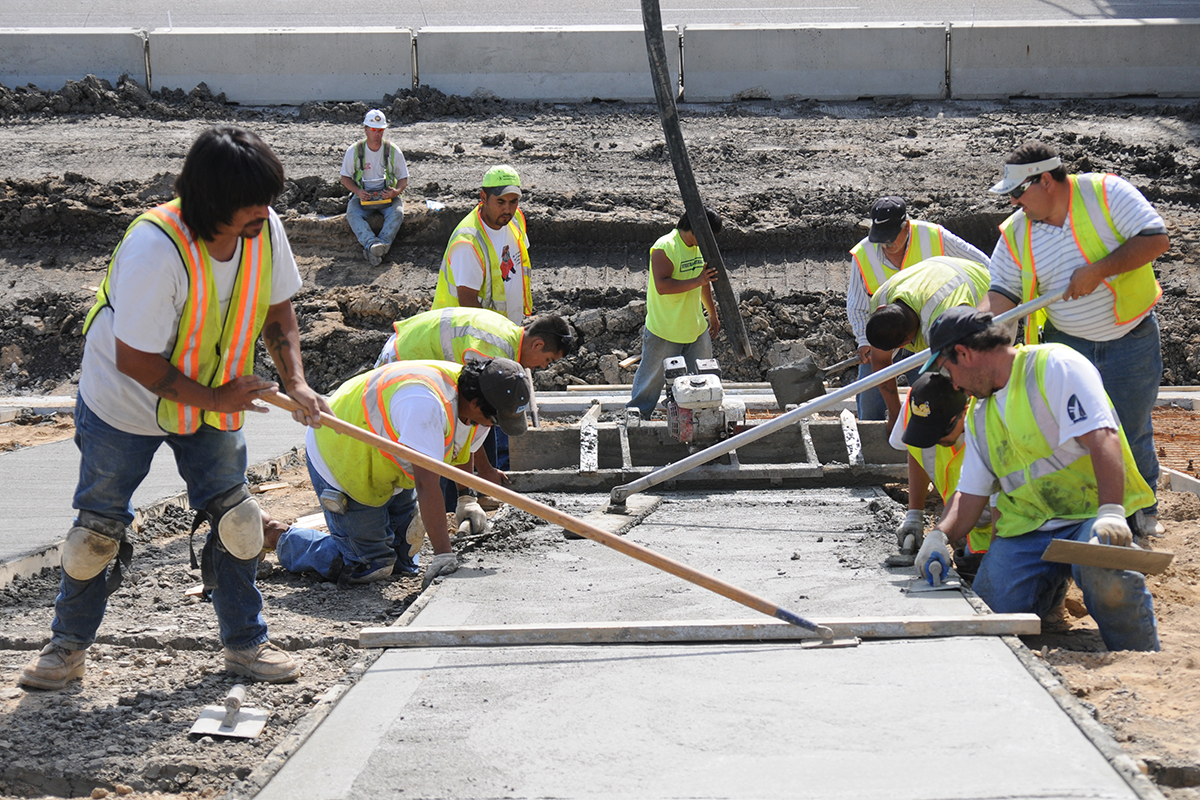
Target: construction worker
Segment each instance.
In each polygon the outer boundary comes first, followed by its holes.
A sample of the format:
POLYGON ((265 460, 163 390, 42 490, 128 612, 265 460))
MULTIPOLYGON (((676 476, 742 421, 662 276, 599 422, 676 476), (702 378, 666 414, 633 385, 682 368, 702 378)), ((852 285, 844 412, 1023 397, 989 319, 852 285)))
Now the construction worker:
MULTIPOLYGON (((656 241, 650 252, 650 274, 648 278, 646 319, 643 331, 641 359, 633 381, 628 409, 637 411, 642 418, 648 419, 657 405, 664 386, 663 359, 683 355, 690 371, 696 371, 696 360, 712 358, 712 342, 720 331, 720 322, 711 287, 718 275, 717 270, 707 265, 699 248, 690 219, 685 211, 673 230, 656 241)), ((705 207, 705 213, 713 235, 719 234, 724 223, 714 210, 705 207)))
MULTIPOLYGON (((871 308, 870 299, 885 281, 897 273, 931 257, 944 255, 963 259, 988 266, 988 258, 984 253, 940 225, 908 218, 906 203, 902 197, 884 196, 871 205, 869 234, 850 250, 851 259, 847 285, 847 315, 862 363, 857 378, 865 378, 872 373, 870 345, 866 335, 866 325, 871 308)), ((878 388, 872 388, 857 395, 858 419, 867 420, 882 420, 888 418, 888 407, 878 388)), ((910 383, 917 378, 914 370, 909 377, 910 383)))
MULTIPOLYGON (((904 410, 888 441, 896 450, 907 450, 909 507, 904 522, 896 531, 897 543, 901 553, 914 553, 922 545, 924 536, 923 515, 930 481, 947 504, 957 488, 965 449, 964 435, 967 395, 956 389, 947 378, 937 373, 921 375, 910 389, 904 410)), ((992 538, 992 512, 989 504, 954 554, 955 567, 961 576, 973 578, 992 538)))
POLYGON ((451 234, 438 277, 432 309, 458 306, 491 309, 519 325, 532 313, 531 274, 525 216, 518 206, 522 195, 520 175, 510 165, 497 165, 489 169, 484 176, 478 205, 460 221, 451 234))
MULTIPOLYGON (((960 305, 976 306, 986 294, 990 279, 987 269, 982 264, 960 258, 938 256, 920 262, 895 274, 881 285, 871 298, 872 313, 866 324, 866 335, 871 348, 871 371, 875 372, 892 365, 894 350, 905 348, 907 356, 926 349, 929 327, 939 315, 949 308, 960 305)), ((900 400, 895 378, 878 385, 888 411, 889 428, 894 426, 900 410, 900 400)))
MULTIPOLYGON (((999 314, 1037 296, 1065 291, 1064 297, 1026 323, 1027 342, 1052 341, 1076 349, 1097 367, 1126 434, 1140 473, 1153 492, 1160 474, 1151 417, 1163 371, 1159 327, 1154 308, 1162 291, 1155 277, 1152 262, 1171 246, 1162 217, 1135 187, 1115 175, 1094 173, 1068 175, 1057 153, 1041 142, 1029 141, 1008 156, 1002 179, 989 190, 1007 197, 1017 209, 1000 227, 1001 235, 993 254, 992 285, 981 310, 999 314)), ((1161 533, 1155 503, 1145 509, 1140 525, 1149 533, 1161 533)))
POLYGON ((340 176, 341 183, 353 194, 347 206, 346 220, 363 248, 364 257, 371 266, 378 266, 391 247, 402 225, 404 214, 404 208, 401 196, 407 185, 409 177, 406 161, 399 147, 384 138, 388 124, 385 116, 379 109, 372 109, 364 116, 364 137, 347 149, 343 159, 340 176), (377 212, 383 215, 383 223, 379 235, 375 235, 368 221, 370 215, 377 212))
POLYGON ((302 406, 292 416, 315 427, 327 405, 305 382, 297 325, 290 299, 302 284, 282 223, 270 206, 284 187, 284 166, 257 135, 232 125, 204 130, 190 148, 174 186, 178 198, 144 213, 132 223, 117 248, 83 327, 86 344, 75 412, 76 442, 81 452, 80 475, 73 502, 78 514, 62 548, 62 572, 50 642, 24 669, 17 681, 25 686, 56 690, 84 674, 86 653, 104 616, 108 596, 115 590, 133 551, 125 531, 134 518, 131 497, 148 473, 154 455, 164 442, 172 449, 191 504, 208 518, 211 528, 204 547, 202 573, 217 616, 227 672, 274 683, 295 680, 301 666, 270 642, 254 577, 263 540, 261 513, 246 484, 247 452, 241 424, 258 397, 278 386, 253 374, 255 342, 260 332, 288 394, 302 406))
POLYGON ((1047 544, 1057 538, 1130 547, 1133 538, 1126 516, 1153 503, 1153 494, 1135 467, 1128 443, 1095 367, 1075 350, 1057 343, 1013 348, 1008 330, 992 323, 992 316, 964 306, 950 309, 935 322, 931 331, 931 356, 922 371, 942 371, 956 386, 975 398, 967 413, 966 448, 957 490, 936 527, 927 534, 915 561, 918 572, 934 583, 950 564, 949 544, 964 538, 977 523, 992 493, 998 492, 995 536, 976 576, 973 588, 996 613, 1035 613, 1047 617, 1063 599, 1069 576, 1075 580, 1109 650, 1159 650, 1152 599, 1141 573, 1042 561, 1047 544))
MULTIPOLYGON (((291 527, 274 544, 280 565, 292 572, 313 571, 329 579, 356 585, 381 580, 395 573, 414 575, 417 571, 417 557, 427 531, 435 554, 424 575, 425 584, 458 568, 451 546, 437 474, 327 428, 310 431, 305 444, 309 475, 323 507, 329 533, 291 527)), ((469 461, 483 438, 480 430, 497 424, 514 436, 526 430, 525 412, 532 391, 523 369, 511 360, 501 358, 458 365, 442 361, 397 361, 351 378, 335 392, 329 403, 339 418, 450 465, 469 461)), ((495 474, 482 476, 497 482, 495 474)))

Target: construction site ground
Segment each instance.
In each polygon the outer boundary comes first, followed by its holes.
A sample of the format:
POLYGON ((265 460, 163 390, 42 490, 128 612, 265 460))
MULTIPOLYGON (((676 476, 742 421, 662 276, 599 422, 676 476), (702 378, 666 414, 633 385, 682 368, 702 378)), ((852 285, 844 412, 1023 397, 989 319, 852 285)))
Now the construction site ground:
MULTIPOLYGON (((309 380, 325 392, 373 361, 393 320, 427 308, 448 229, 470 207, 479 176, 490 163, 510 160, 523 173, 533 249, 535 310, 567 314, 580 333, 583 351, 536 377, 542 391, 579 383, 627 383, 633 374, 615 362, 638 351, 648 245, 672 225, 682 207, 653 108, 627 105, 533 106, 405 92, 380 101, 409 160, 408 219, 400 242, 380 267, 368 267, 340 215, 345 202, 335 174, 345 147, 358 136, 365 104, 313 105, 285 112, 225 106, 203 92, 143 98, 130 88, 83 84, 72 93, 0 92, 0 344, 0 393, 12 396, 74 393, 82 348, 81 323, 114 245, 137 212, 170 196, 170 184, 193 137, 208 123, 231 120, 255 129, 276 149, 288 170, 289 186, 280 204, 306 284, 296 301, 309 380)), ((924 103, 748 104, 683 108, 683 127, 703 197, 727 218, 721 243, 757 357, 738 363, 723 336, 716 349, 729 379, 758 381, 788 342, 801 341, 826 365, 854 351, 844 312, 847 249, 865 233, 860 223, 871 201, 885 192, 908 196, 914 214, 944 224, 989 251, 1006 205, 986 193, 1008 151, 1034 135, 1059 148, 1074 170, 1113 171, 1133 181, 1164 215, 1173 247, 1158 263, 1166 385, 1195 385, 1200 364, 1197 259, 1200 254, 1200 108, 1196 103, 1141 100, 1098 102, 924 103)), ((147 524, 139 535, 138 580, 114 595, 84 683, 57 694, 0 689, 0 792, 14 796, 76 796, 105 791, 207 798, 241 786, 310 716, 361 675, 376 654, 354 648, 358 628, 395 621, 418 594, 419 583, 404 579, 347 591, 284 573, 268 558, 261 573, 271 634, 305 661, 305 674, 296 685, 253 687, 251 702, 272 712, 271 723, 258 741, 214 742, 185 733, 202 706, 218 701, 232 681, 222 675, 213 612, 183 595, 199 578, 187 565, 188 514, 177 509, 147 524)), ((1197 536, 1200 500, 1164 490, 1162 518, 1168 533, 1150 545, 1178 553, 1171 571, 1151 579, 1165 648, 1160 654, 1106 653, 1087 618, 1072 617, 1071 633, 1034 638, 1029 644, 1172 797, 1199 797, 1200 770, 1197 536)), ((4 665, 12 675, 46 639, 58 577, 52 571, 15 580, 0 592, 4 665)), ((903 507, 884 496, 860 531, 839 531, 847 573, 878 570, 903 507)), ((492 559, 540 555, 557 533, 509 510, 492 539, 474 544, 467 562, 488 569, 492 559)), ((1157 419, 1163 462, 1194 475, 1192 412, 1169 412, 1189 419, 1157 419)), ((265 507, 286 520, 317 510, 302 472, 291 467, 282 477, 291 487, 263 493, 265 507)), ((938 675, 950 693, 987 692, 949 665, 938 675)), ((794 583, 794 611, 815 616, 825 601, 794 583)), ((551 497, 570 513, 585 513, 596 498, 551 497)), ((540 569, 571 568, 551 558, 540 569)), ((46 419, 37 432, 68 423, 46 419)), ((71 491, 70 470, 57 477, 71 491)), ((815 513, 798 501, 796 516, 815 513)))

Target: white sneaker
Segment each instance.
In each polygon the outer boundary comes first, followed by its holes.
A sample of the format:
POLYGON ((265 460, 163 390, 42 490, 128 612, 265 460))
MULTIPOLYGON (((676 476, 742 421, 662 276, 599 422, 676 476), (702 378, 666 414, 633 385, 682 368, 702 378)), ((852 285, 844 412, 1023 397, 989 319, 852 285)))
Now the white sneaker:
POLYGON ((369 250, 372 255, 382 258, 387 253, 389 249, 388 245, 381 241, 376 241, 370 245, 369 250))

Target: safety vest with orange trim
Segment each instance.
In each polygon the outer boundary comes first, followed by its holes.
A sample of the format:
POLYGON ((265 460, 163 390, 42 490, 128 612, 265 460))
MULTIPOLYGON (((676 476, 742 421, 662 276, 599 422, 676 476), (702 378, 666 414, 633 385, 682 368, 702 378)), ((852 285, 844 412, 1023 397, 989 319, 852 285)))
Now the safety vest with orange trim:
MULTIPOLYGON (((1087 263, 1091 264, 1110 254, 1126 241, 1117 229, 1111 217, 1105 184, 1108 174, 1087 173, 1067 176, 1071 189, 1067 217, 1075 243, 1087 263)), ((1130 271, 1104 279, 1103 284, 1112 293, 1114 314, 1117 325, 1126 325, 1144 316, 1157 302, 1163 292, 1154 274, 1152 262, 1130 271)), ((999 226, 1003 240, 1014 261, 1020 269, 1022 282, 1022 302, 1027 302, 1037 295, 1037 267, 1031 246, 1032 228, 1023 210, 1018 210, 999 226)), ((1026 319, 1025 338, 1027 344, 1037 344, 1048 315, 1044 308, 1026 319)))
MULTIPOLYGON (((480 203, 457 224, 447 245, 436 285, 433 309, 459 306, 456 281, 450 265, 450 253, 455 246, 463 242, 468 243, 480 263, 483 273, 483 283, 479 290, 480 306, 507 315, 509 302, 499 259, 485 230, 485 224, 480 217, 480 203)), ((525 216, 518 207, 508 226, 518 247, 522 266, 522 308, 525 316, 532 315, 531 268, 529 258, 525 216)))
POLYGON ((874 295, 882 284, 899 271, 926 259, 944 254, 943 234, 944 230, 941 226, 923 221, 910 220, 909 241, 900 267, 895 267, 884 254, 881 247, 870 243, 865 239, 859 242, 850 252, 860 273, 868 295, 874 295))
MULTIPOLYGON (((148 222, 157 226, 169 236, 176 247, 188 276, 188 290, 170 363, 188 378, 208 387, 218 387, 253 371, 255 346, 268 312, 272 279, 272 247, 268 223, 257 237, 241 240, 242 252, 232 295, 223 321, 209 254, 205 241, 197 239, 182 219, 180 200, 176 199, 143 213, 128 227, 122 242, 139 222, 148 222)), ((157 404, 157 425, 168 433, 184 435, 194 433, 204 423, 221 430, 239 430, 244 422, 244 413, 220 413, 178 403, 159 397, 157 404)), ((101 308, 113 306, 109 297, 109 279, 119 244, 97 294, 96 302, 85 319, 84 336, 101 308)))

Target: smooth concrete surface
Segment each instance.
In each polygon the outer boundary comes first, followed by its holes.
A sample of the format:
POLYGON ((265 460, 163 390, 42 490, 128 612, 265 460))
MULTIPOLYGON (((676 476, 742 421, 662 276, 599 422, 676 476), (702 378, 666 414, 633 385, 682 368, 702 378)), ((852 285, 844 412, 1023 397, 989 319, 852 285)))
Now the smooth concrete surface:
POLYGON ((126 75, 145 87, 147 80, 146 35, 144 31, 128 28, 39 28, 0 29, 0 83, 10 87, 24 86, 31 83, 43 90, 56 91, 62 88, 68 80, 80 80, 90 73, 106 80, 115 86, 121 75, 126 75))
POLYGON ((740 99, 780 99, 794 98, 839 101, 881 96, 909 96, 920 99, 943 98, 946 80, 946 25, 938 24, 882 23, 861 25, 744 26, 688 25, 684 28, 684 98, 689 102, 723 102, 740 99))
POLYGON ((1127 95, 1200 96, 1200 19, 1170 20, 1047 21, 1036 24, 1028 22, 988 22, 971 25, 952 23, 950 39, 950 97, 957 99, 978 99, 1016 96, 1043 97, 1110 97, 1127 95))
MULTIPOLYGON (((387 650, 257 796, 261 800, 434 797, 679 798, 1131 798, 1136 796, 1000 640, 988 636, 864 643, 851 649, 806 650, 795 644, 610 645, 387 650)), ((629 538, 808 617, 971 614, 971 607, 957 592, 909 595, 907 571, 888 572, 877 566, 892 547, 890 532, 881 533, 870 508, 892 502, 876 489, 667 494, 661 507, 628 533, 629 538)), ((565 542, 545 525, 545 535, 515 552, 472 554, 458 573, 441 580, 414 626, 651 620, 745 619, 747 608, 588 541, 565 542)), ((557 505, 572 514, 604 498, 559 497, 557 505)))
MULTIPOLYGON (((576 102, 604 99, 649 102, 655 100, 643 27, 626 24, 622 26, 575 26, 540 28, 508 27, 422 27, 417 30, 418 82, 453 96, 491 95, 507 99, 576 102)), ((679 31, 673 26, 663 26, 671 79, 678 83, 680 68, 679 31)))
MULTIPOLYGON (((0 564, 10 563, 56 547, 65 537, 74 519, 72 502, 79 475, 79 453, 73 441, 66 440, 0 454, 0 511, 0 564)), ((304 443, 304 428, 282 410, 272 409, 268 414, 249 414, 244 428, 250 466, 277 458, 304 443)), ((132 498, 135 509, 178 495, 187 488, 177 471, 172 451, 164 444, 157 452, 150 472, 132 498)))
POLYGON ((149 33, 150 77, 152 89, 180 88, 188 92, 203 81, 214 94, 225 93, 228 100, 246 105, 297 105, 311 101, 377 101, 385 95, 413 87, 412 29, 401 28, 320 28, 275 30, 253 29, 177 29, 155 29, 149 33))

